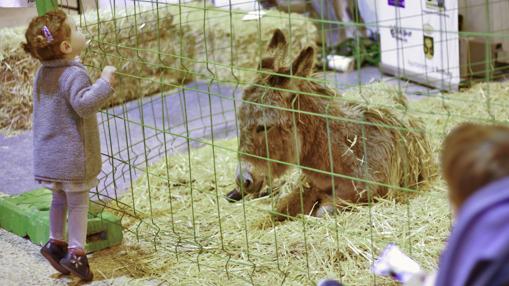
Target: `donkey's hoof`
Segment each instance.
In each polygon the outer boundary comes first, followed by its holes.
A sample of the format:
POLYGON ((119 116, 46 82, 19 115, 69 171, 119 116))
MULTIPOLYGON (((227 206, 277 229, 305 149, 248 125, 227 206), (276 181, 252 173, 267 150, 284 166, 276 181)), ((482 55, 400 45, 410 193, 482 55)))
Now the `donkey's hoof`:
POLYGON ((261 191, 258 195, 257 197, 259 198, 266 197, 270 195, 270 192, 267 190, 263 191, 261 191))
POLYGON ((242 194, 236 189, 234 189, 225 196, 227 201, 232 202, 236 202, 242 199, 242 194))
POLYGON ((315 214, 316 217, 320 217, 321 218, 328 216, 334 215, 336 212, 336 208, 332 205, 321 205, 317 210, 315 214))

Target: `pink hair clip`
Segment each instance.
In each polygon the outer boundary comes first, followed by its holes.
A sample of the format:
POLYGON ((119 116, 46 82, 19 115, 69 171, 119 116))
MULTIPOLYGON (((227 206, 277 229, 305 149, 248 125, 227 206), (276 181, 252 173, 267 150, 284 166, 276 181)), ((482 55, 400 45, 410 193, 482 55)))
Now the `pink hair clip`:
POLYGON ((51 43, 54 39, 51 33, 46 25, 45 25, 42 27, 42 31, 44 35, 48 42, 49 43, 51 43))

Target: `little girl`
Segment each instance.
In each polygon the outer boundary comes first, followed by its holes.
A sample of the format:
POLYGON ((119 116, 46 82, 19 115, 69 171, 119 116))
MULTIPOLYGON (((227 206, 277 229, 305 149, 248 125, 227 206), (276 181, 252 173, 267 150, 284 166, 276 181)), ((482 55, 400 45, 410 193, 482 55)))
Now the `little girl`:
POLYGON ((23 45, 24 50, 42 63, 35 76, 33 90, 33 143, 35 180, 53 192, 50 214, 50 239, 41 249, 42 254, 56 270, 64 274, 73 273, 85 281, 91 281, 93 277, 84 249, 87 231, 88 199, 88 191, 98 185, 97 176, 101 169, 100 143, 96 113, 112 95, 115 67, 107 66, 103 69, 101 78, 92 84, 85 68, 77 59, 81 52, 86 46, 85 38, 73 21, 60 9, 32 19, 25 34, 26 41, 23 45), (68 244, 64 234, 66 215, 68 215, 68 244))

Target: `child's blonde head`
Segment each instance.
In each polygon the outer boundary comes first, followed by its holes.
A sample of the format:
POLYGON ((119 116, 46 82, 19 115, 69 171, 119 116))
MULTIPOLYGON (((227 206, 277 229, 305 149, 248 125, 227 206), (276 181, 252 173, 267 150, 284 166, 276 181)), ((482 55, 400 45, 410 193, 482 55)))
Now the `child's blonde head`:
POLYGON ((65 54, 61 51, 60 44, 65 40, 69 39, 72 31, 66 21, 67 15, 61 10, 54 10, 56 11, 51 11, 44 15, 36 17, 32 19, 25 34, 26 42, 22 44, 24 50, 35 58, 44 61, 64 58, 65 54), (49 38, 47 32, 50 32, 49 38))
POLYGON ((452 130, 444 141, 442 153, 442 169, 444 176, 449 188, 449 197, 451 202, 455 208, 460 208, 467 199, 474 193, 484 186, 503 177, 509 176, 509 127, 501 125, 484 125, 469 123, 465 123, 452 130))

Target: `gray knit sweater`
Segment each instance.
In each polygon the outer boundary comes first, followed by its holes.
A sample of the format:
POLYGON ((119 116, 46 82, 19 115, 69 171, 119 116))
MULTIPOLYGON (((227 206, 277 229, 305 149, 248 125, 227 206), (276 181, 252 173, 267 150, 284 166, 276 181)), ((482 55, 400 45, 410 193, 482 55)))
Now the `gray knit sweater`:
POLYGON ((100 79, 92 84, 84 66, 77 61, 63 60, 44 61, 37 72, 34 81, 33 104, 33 131, 34 175, 36 180, 62 182, 85 183, 93 179, 99 174, 101 167, 100 143, 96 113, 109 98, 112 93, 112 88, 106 80, 100 79))

